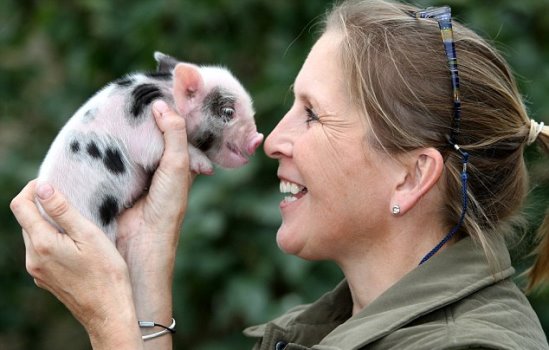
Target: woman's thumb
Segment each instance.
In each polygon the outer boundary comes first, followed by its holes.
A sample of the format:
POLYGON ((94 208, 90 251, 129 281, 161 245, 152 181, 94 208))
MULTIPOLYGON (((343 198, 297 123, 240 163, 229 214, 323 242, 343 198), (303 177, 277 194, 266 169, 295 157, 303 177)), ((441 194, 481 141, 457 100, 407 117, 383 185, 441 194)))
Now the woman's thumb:
POLYGON ((36 195, 40 203, 47 215, 61 227, 69 236, 73 237, 90 229, 91 228, 84 229, 84 226, 92 224, 84 218, 75 208, 71 206, 64 195, 57 191, 48 183, 39 183, 36 188, 36 195))

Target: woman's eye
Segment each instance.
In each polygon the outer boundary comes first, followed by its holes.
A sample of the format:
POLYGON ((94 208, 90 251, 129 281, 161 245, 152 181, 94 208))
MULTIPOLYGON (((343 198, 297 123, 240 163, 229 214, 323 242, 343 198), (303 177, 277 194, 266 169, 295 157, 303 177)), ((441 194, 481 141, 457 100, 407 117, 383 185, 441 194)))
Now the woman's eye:
POLYGON ((314 122, 319 120, 318 116, 311 108, 307 107, 305 107, 306 115, 307 113, 307 118, 306 123, 314 122))

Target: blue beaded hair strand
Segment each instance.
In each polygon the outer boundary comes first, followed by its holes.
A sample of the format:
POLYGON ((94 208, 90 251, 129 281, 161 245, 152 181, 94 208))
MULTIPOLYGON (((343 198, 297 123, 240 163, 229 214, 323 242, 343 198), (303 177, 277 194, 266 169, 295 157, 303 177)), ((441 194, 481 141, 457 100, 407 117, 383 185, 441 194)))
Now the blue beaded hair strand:
POLYGON ((419 265, 423 264, 439 251, 457 232, 464 222, 468 204, 467 185, 468 176, 467 169, 469 154, 461 149, 457 142, 457 138, 460 130, 461 112, 461 103, 459 91, 459 78, 456 52, 451 19, 451 9, 448 5, 441 7, 432 7, 419 11, 409 13, 414 17, 420 19, 432 18, 437 20, 440 29, 451 76, 451 80, 453 97, 453 113, 449 143, 461 155, 462 159, 463 167, 461 175, 462 187, 462 211, 458 223, 448 233, 428 254, 424 256, 419 265))
POLYGON ((422 259, 419 264, 420 265, 428 260, 441 249, 441 247, 453 237, 462 225, 464 221, 467 208, 468 204, 467 185, 468 176, 467 171, 467 166, 469 154, 461 150, 458 145, 454 144, 454 147, 462 156, 463 167, 461 175, 462 189, 462 211, 458 222, 442 240, 427 254, 422 259))

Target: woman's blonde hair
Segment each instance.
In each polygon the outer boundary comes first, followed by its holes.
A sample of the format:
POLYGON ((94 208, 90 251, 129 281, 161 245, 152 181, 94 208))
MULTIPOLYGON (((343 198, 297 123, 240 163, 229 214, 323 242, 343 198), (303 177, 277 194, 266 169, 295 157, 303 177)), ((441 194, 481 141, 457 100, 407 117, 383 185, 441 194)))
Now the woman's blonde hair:
MULTIPOLYGON (((443 215, 449 228, 455 225, 462 211, 461 155, 449 146, 448 137, 452 129, 453 101, 449 69, 437 21, 426 19, 419 20, 409 14, 419 9, 408 5, 381 0, 345 1, 335 6, 326 17, 325 31, 336 30, 343 35, 340 56, 352 101, 361 109, 371 130, 371 143, 393 155, 422 147, 436 147, 445 158, 445 193, 443 215)), ((515 228, 528 188, 528 179, 523 154, 530 131, 531 123, 511 70, 501 55, 478 34, 454 22, 454 35, 460 78, 460 91, 462 103, 460 130, 456 142, 470 154, 468 190, 469 209, 459 234, 470 236, 479 242, 492 266, 498 268, 493 244, 515 228)), ((549 214, 539 230, 540 244, 537 249, 538 258, 529 273, 529 289, 549 277, 549 214)), ((536 142, 549 153, 549 127, 544 127, 536 142)))

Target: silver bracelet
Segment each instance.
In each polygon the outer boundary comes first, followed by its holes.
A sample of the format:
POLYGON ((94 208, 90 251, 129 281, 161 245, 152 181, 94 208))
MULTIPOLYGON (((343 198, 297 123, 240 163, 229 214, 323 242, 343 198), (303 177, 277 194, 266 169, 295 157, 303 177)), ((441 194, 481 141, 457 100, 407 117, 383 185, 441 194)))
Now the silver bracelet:
POLYGON ((176 322, 174 318, 172 318, 172 322, 169 326, 165 326, 154 322, 155 321, 138 321, 139 327, 142 328, 148 328, 159 327, 163 328, 162 330, 151 334, 141 336, 143 340, 147 340, 155 338, 163 335, 169 333, 175 333, 175 330, 176 322))

